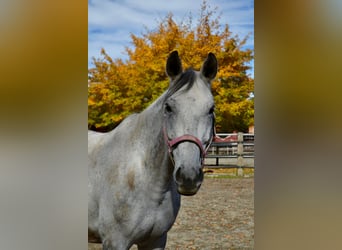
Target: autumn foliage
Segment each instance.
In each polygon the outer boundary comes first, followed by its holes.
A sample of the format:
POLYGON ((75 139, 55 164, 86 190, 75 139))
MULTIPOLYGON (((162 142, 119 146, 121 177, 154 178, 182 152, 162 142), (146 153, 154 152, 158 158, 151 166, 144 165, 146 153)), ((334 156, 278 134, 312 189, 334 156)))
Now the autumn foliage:
POLYGON ((88 95, 88 127, 95 130, 104 131, 110 130, 120 123, 129 114, 142 111, 167 89, 169 81, 165 73, 165 67, 166 59, 171 51, 178 50, 184 69, 191 67, 199 71, 202 62, 209 52, 213 52, 218 59, 219 69, 216 79, 212 84, 212 90, 214 95, 216 107, 216 124, 217 130, 222 132, 241 131, 248 131, 248 126, 254 124, 254 100, 250 97, 254 90, 254 80, 245 72, 250 68, 246 64, 253 59, 253 51, 248 49, 241 49, 247 38, 241 40, 236 36, 232 36, 227 24, 222 28, 219 22, 219 16, 215 17, 215 10, 210 10, 204 1, 201 7, 200 16, 194 28, 191 14, 187 20, 177 24, 174 20, 172 14, 167 15, 164 19, 160 21, 156 28, 151 30, 146 29, 141 36, 131 35, 133 48, 125 48, 129 58, 125 61, 118 59, 112 59, 103 48, 101 54, 102 58, 98 59, 93 58, 93 63, 95 67, 89 70, 88 95))

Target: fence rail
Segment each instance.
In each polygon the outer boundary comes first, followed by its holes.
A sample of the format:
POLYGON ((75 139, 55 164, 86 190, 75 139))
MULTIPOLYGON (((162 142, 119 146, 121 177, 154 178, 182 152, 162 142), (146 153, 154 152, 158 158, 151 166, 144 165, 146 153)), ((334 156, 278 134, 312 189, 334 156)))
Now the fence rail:
POLYGON ((217 134, 217 136, 213 143, 212 143, 205 160, 205 166, 212 168, 230 167, 249 168, 254 168, 254 134, 240 133, 229 134, 227 133, 220 133, 222 134, 217 134))

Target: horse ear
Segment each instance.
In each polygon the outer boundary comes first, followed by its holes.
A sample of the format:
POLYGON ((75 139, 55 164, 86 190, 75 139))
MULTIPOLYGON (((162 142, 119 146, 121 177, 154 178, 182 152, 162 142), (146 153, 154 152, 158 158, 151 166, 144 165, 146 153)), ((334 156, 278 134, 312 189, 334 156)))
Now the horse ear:
POLYGON ((212 81, 215 77, 217 73, 218 67, 218 63, 216 57, 213 53, 210 52, 207 57, 202 66, 200 71, 202 75, 210 81, 212 81))
POLYGON ((173 80, 180 74, 182 73, 182 66, 181 61, 178 54, 178 51, 174 51, 172 52, 171 52, 167 60, 166 67, 166 72, 169 77, 173 80))

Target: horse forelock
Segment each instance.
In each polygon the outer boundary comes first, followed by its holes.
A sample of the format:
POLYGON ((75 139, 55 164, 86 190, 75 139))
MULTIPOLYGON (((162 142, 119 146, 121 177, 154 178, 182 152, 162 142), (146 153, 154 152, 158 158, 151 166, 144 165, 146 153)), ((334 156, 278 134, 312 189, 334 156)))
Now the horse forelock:
POLYGON ((182 73, 180 76, 176 78, 174 82, 172 82, 166 94, 165 99, 166 100, 181 89, 182 87, 186 85, 187 86, 185 90, 187 91, 193 86, 195 81, 196 75, 194 70, 190 68, 182 73))

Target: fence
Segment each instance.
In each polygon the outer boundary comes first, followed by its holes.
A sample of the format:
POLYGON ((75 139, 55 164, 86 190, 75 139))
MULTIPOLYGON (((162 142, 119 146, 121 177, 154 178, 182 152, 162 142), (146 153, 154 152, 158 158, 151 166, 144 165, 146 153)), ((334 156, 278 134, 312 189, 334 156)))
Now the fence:
POLYGON ((231 134, 218 134, 212 144, 206 156, 205 163, 206 166, 212 168, 230 167, 237 168, 254 168, 254 134, 239 133, 231 134))

